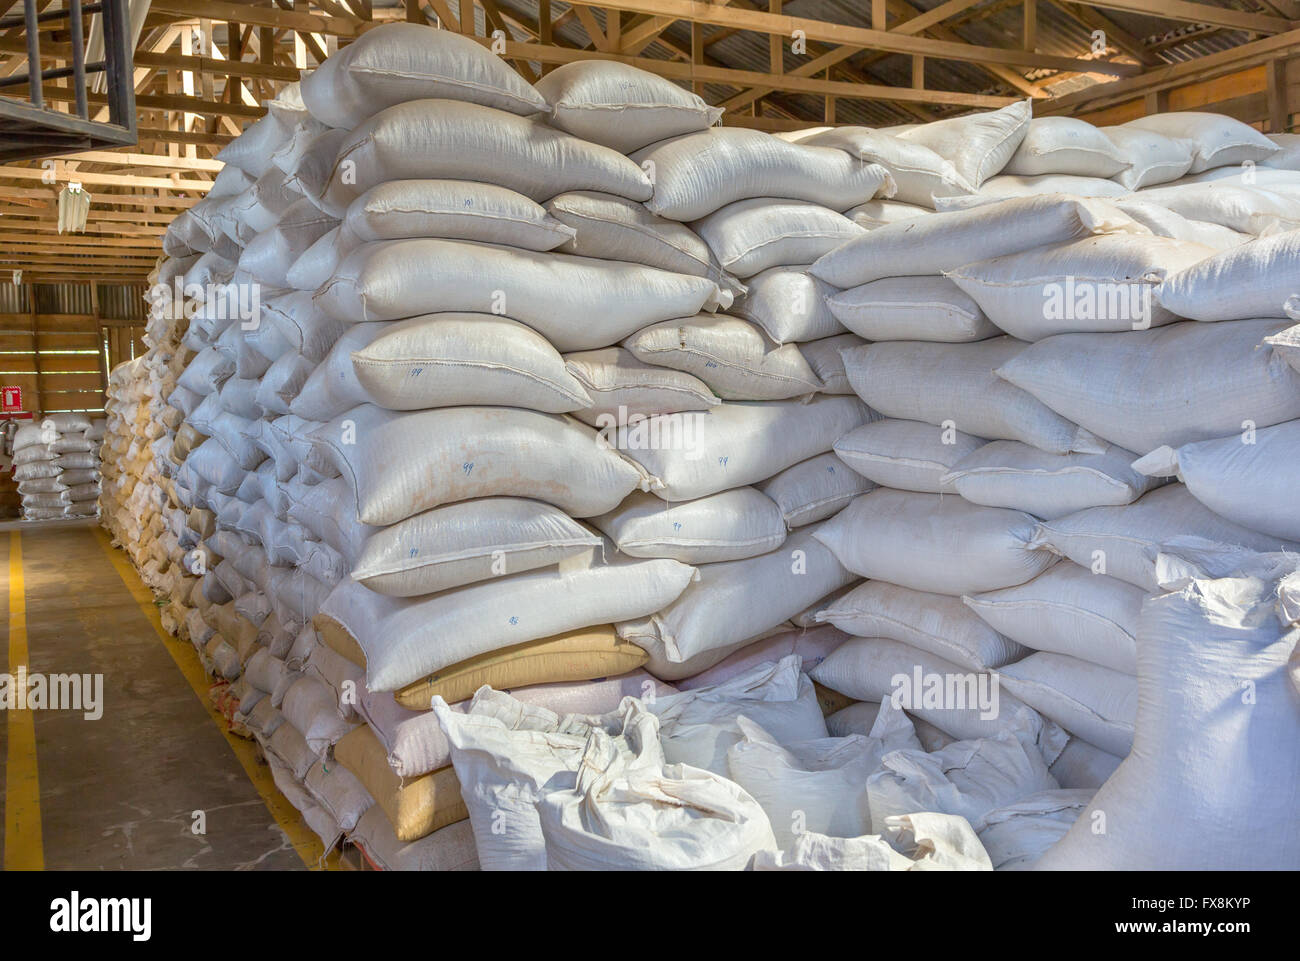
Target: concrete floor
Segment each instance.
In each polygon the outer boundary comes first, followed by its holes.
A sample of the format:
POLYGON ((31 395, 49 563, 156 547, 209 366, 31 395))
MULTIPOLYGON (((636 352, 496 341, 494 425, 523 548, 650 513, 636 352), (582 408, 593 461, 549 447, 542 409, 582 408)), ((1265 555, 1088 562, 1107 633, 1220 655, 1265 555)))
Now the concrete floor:
MULTIPOLYGON (((9 663, 15 614, 10 594, 10 557, 15 529, 19 531, 26 611, 29 672, 103 674, 103 717, 88 721, 80 711, 37 710, 26 713, 33 720, 38 790, 28 791, 29 803, 39 798, 40 845, 36 849, 46 869, 304 869, 316 858, 300 820, 270 785, 269 772, 248 742, 233 743, 194 688, 202 683, 194 650, 176 638, 163 640, 147 612, 148 598, 132 571, 112 559, 104 536, 90 521, 0 525, 0 613, 9 643, 0 648, 0 671, 14 673, 17 666, 9 663), (206 835, 191 830, 197 811, 206 813, 206 835)), ((0 711, 0 755, 8 759, 0 778, 0 806, 30 811, 35 805, 22 803, 21 783, 31 784, 30 741, 14 712, 0 711)), ((14 813, 0 829, 6 869, 20 866, 22 850, 32 857, 31 817, 20 840, 14 813)))

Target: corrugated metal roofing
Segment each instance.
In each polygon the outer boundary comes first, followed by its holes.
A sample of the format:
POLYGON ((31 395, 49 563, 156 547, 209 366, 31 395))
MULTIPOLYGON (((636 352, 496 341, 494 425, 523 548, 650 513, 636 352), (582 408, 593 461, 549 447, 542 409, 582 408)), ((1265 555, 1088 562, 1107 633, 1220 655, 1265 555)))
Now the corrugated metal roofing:
MULTIPOLYGON (((1187 24, 1142 13, 1107 9, 1095 11, 1152 49, 1152 56, 1160 62, 1176 63, 1229 49, 1253 38, 1244 31, 1187 24)), ((1009 46, 1022 35, 1022 0, 985 0, 941 23, 962 41, 987 46, 1009 46)), ((1081 58, 1092 57, 1093 31, 1082 18, 1068 11, 1069 4, 1038 3, 1037 51, 1044 53, 1081 58)), ((978 64, 948 60, 926 59, 926 84, 930 89, 1014 96, 1019 91, 978 64)), ((766 72, 770 62, 767 36, 747 31, 726 32, 710 26, 706 38, 722 35, 706 47, 710 61, 729 68, 766 72)), ((863 51, 843 62, 855 79, 892 86, 910 86, 912 57, 863 51)), ((787 15, 865 27, 870 26, 870 4, 863 0, 786 0, 781 11, 787 15)), ((837 121, 882 126, 917 121, 917 111, 891 101, 837 99, 837 121)), ((819 122, 824 114, 824 99, 816 96, 774 93, 766 101, 783 112, 810 122, 819 122)), ((1096 81, 1088 75, 1063 75, 1053 70, 1017 70, 1031 83, 1047 85, 1055 94, 1080 89, 1096 81)), ((639 55, 659 60, 673 57, 672 43, 689 52, 691 39, 689 22, 676 22, 663 34, 668 43, 654 42, 639 55)), ((1201 0, 1210 6, 1275 16, 1277 12, 1254 0, 1201 0)), ((577 17, 571 17, 556 32, 566 43, 586 47, 590 40, 577 17)), ((501 0, 499 6, 535 22, 537 12, 535 0, 501 0)), ((710 103, 720 103, 736 93, 736 88, 707 84, 703 94, 710 103)), ((963 113, 965 108, 920 105, 921 116, 940 117, 963 113)), ((784 59, 785 70, 792 70, 816 53, 811 44, 808 56, 794 55, 786 43, 784 59)), ((945 0, 906 0, 918 13, 932 9, 945 0)), ((767 9, 762 0, 734 3, 752 9, 767 9)), ((1122 54, 1112 40, 1107 47, 1107 58, 1122 54)), ((597 21, 604 26, 604 10, 592 9, 597 21)))

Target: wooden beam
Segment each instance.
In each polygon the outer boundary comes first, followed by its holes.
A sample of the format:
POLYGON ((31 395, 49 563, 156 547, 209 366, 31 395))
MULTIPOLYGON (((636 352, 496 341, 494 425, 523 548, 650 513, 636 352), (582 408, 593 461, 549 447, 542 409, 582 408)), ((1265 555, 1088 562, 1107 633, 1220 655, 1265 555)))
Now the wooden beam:
POLYGON ((905 21, 894 28, 894 32, 909 35, 919 34, 949 18, 976 5, 983 0, 948 0, 927 11, 923 12, 905 21))
POLYGON ((635 66, 674 80, 697 81, 741 87, 767 87, 778 90, 819 95, 829 94, 850 99, 866 99, 995 108, 1017 102, 1018 98, 933 90, 918 91, 892 86, 796 77, 793 73, 783 75, 607 54, 599 52, 556 47, 547 48, 537 44, 507 42, 506 53, 508 57, 524 57, 543 62, 566 63, 581 60, 614 60, 635 66))
POLYGON ((1136 13, 1151 17, 1175 20, 1186 23, 1202 23, 1265 34, 1283 33, 1292 29, 1292 23, 1281 17, 1245 12, 1233 9, 1185 0, 1075 0, 1083 5, 1136 13))
POLYGON ((349 38, 357 37, 367 25, 358 19, 287 10, 271 6, 256 6, 219 0, 152 0, 150 10, 152 14, 168 14, 178 19, 187 20, 200 17, 225 22, 232 21, 281 30, 331 35, 349 38))
POLYGON ((1145 43, 1095 8, 1063 0, 1055 0, 1054 5, 1081 26, 1091 31, 1102 30, 1108 43, 1112 43, 1120 50, 1146 66, 1156 66, 1163 62, 1145 43))
POLYGON ((1025 51, 1032 52, 1037 49, 1037 38, 1038 10, 1036 0, 1023 0, 1022 46, 1025 51))
POLYGON ((602 30, 590 9, 585 6, 574 6, 573 8, 578 18, 596 50, 607 52, 612 52, 607 36, 602 30))
MULTIPOLYGON (((849 58, 859 50, 853 47, 837 47, 788 72, 784 77, 810 77, 831 66, 849 58)), ((727 111, 739 110, 776 89, 772 87, 756 87, 723 101, 721 105, 727 111)))
POLYGON ((1086 104, 1090 110, 1141 97, 1150 91, 1165 89, 1199 79, 1206 79, 1270 61, 1280 55, 1287 56, 1300 46, 1300 28, 1241 45, 1232 49, 1187 61, 1150 70, 1140 76, 1097 84, 1084 90, 1043 102, 1036 112, 1041 115, 1067 114, 1086 104))
POLYGON ((1001 48, 943 41, 816 20, 722 6, 697 0, 600 0, 600 6, 632 12, 662 15, 708 24, 788 37, 801 30, 807 40, 908 54, 919 54, 938 59, 1096 73, 1128 77, 1141 71, 1137 65, 1099 60, 1087 60, 1001 48))
MULTIPOLYGON (((163 190, 205 192, 213 185, 211 181, 194 180, 175 177, 170 179, 158 177, 146 177, 135 175, 121 175, 78 170, 71 178, 86 184, 151 188, 163 190)), ((39 168, 27 168, 8 165, 0 165, 0 180, 13 180, 40 181, 46 176, 46 171, 39 168)))
MULTIPOLYGON (((784 48, 785 38, 775 33, 768 36, 769 48, 769 72, 773 74, 784 74, 784 48)), ((768 0, 768 9, 770 13, 777 15, 781 13, 783 0, 768 0)))
POLYGON ((236 77, 250 77, 290 81, 298 79, 299 71, 295 68, 245 61, 235 61, 202 56, 188 56, 181 54, 137 51, 133 60, 137 65, 150 66, 166 69, 182 69, 215 76, 236 77))
POLYGON ((161 155, 130 152, 125 148, 121 151, 111 150, 82 151, 65 158, 52 158, 74 160, 80 163, 91 163, 124 166, 169 168, 167 169, 204 171, 218 173, 224 168, 224 164, 218 161, 198 158, 172 157, 161 155))
MULTIPOLYGON (((918 28, 916 23, 924 18, 924 14, 917 15, 917 9, 907 0, 890 0, 892 6, 899 15, 908 17, 895 28, 896 33, 919 29, 927 35, 943 40, 960 41, 960 37, 946 25, 934 24, 918 28)), ((1036 98, 1046 97, 1046 92, 1036 84, 1027 80, 1016 70, 993 64, 983 64, 979 66, 995 79, 1028 96, 1036 98)))

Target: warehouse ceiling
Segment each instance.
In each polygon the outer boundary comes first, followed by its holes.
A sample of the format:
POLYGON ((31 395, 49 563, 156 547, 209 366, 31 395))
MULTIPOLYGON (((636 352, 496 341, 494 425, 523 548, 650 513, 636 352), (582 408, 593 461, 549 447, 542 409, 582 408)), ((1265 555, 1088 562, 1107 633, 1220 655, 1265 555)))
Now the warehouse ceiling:
MULTIPOLYGON (((375 23, 414 19, 505 41, 505 56, 530 80, 558 64, 594 56, 618 58, 663 74, 727 109, 726 122, 778 131, 827 122, 883 126, 921 122, 1034 96, 1047 113, 1122 91, 1130 97, 1189 70, 1220 71, 1296 49, 1300 40, 1298 0, 1086 0, 716 0, 614 0, 598 4, 572 4, 553 0, 132 0, 130 8, 139 33, 134 70, 139 146, 0 166, 0 272, 22 270, 21 282, 142 281, 154 264, 169 220, 202 197, 221 165, 213 158, 223 145, 264 112, 261 106, 278 88, 375 23), (74 180, 92 195, 91 211, 84 233, 58 233, 58 192, 74 180)), ((25 73, 27 45, 22 25, 0 29, 0 78, 25 73)), ((70 48, 66 20, 41 22, 42 67, 65 66, 70 48)), ((47 81, 44 96, 57 110, 71 110, 71 82, 47 81)), ((0 0, 0 16, 22 14, 23 0, 0 0)), ((45 13, 65 8, 67 0, 32 0, 45 13)), ((103 93, 91 95, 91 118, 106 113, 103 93)), ((23 87, 7 87, 8 96, 24 97, 23 87)))

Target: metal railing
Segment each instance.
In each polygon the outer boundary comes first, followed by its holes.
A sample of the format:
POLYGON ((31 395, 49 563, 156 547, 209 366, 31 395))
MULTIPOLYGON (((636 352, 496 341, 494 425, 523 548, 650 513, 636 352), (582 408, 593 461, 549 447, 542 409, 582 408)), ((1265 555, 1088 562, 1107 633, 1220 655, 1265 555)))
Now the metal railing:
MULTIPOLYGON (((21 27, 25 35, 27 72, 0 77, 0 117, 7 121, 5 133, 38 144, 42 132, 51 132, 93 144, 102 140, 123 143, 135 142, 136 118, 128 0, 96 0, 87 4, 79 0, 66 0, 63 10, 38 10, 37 0, 23 0, 23 13, 0 17, 0 30, 21 27), (57 58, 69 65, 42 69, 41 26, 65 21, 69 43, 60 50, 57 58), (44 82, 71 77, 74 112, 62 112, 48 107, 44 82), (87 77, 96 74, 104 74, 108 123, 91 121, 87 77), (84 18, 97 14, 102 18, 104 59, 87 63, 84 18), (27 87, 26 98, 3 95, 7 89, 27 87)), ((57 145, 67 147, 68 139, 57 145)), ((47 50, 45 60, 53 59, 47 50)))

